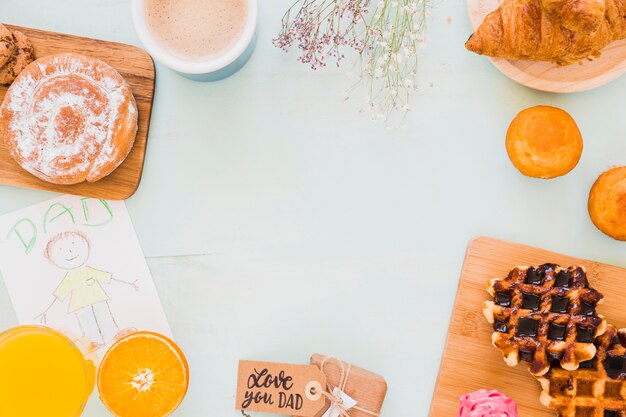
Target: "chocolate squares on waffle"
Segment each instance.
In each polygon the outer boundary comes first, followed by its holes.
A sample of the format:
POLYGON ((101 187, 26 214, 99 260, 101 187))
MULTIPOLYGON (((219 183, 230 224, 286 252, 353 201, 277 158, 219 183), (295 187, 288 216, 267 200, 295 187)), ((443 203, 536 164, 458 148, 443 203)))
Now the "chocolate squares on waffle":
POLYGON ((562 368, 555 364, 545 376, 537 377, 542 387, 542 392, 540 398, 542 404, 554 410, 558 417, 626 417, 626 334, 624 329, 617 331, 614 326, 609 325, 605 333, 597 338, 595 343, 597 350, 596 356, 590 361, 582 362, 577 370, 569 371, 562 368))
POLYGON ((595 338, 606 331, 606 322, 604 317, 596 313, 596 306, 602 301, 602 294, 589 286, 584 268, 580 266, 565 268, 552 264, 546 264, 536 267, 517 267, 512 269, 505 279, 495 278, 489 281, 487 290, 494 300, 483 302, 483 314, 493 327, 492 344, 503 352, 505 362, 511 366, 517 365, 520 360, 530 362, 530 372, 539 377, 549 371, 552 362, 558 362, 563 369, 570 370, 577 369, 580 363, 592 359, 597 351, 594 345, 595 338))

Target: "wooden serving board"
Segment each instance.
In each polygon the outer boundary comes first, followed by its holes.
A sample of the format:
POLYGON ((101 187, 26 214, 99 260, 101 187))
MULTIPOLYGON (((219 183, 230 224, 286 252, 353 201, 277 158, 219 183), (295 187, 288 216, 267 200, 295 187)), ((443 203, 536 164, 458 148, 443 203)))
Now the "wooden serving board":
MULTIPOLYGON (((138 47, 117 43, 9 25, 5 25, 10 29, 22 31, 33 43, 36 58, 58 53, 72 52, 94 57, 102 60, 118 70, 131 86, 139 110, 138 131, 134 146, 127 158, 112 174, 94 183, 84 183, 68 186, 50 184, 37 178, 21 168, 8 153, 4 141, 0 137, 0 184, 106 199, 121 200, 130 197, 136 190, 140 182, 143 168, 155 86, 155 71, 154 64, 149 54, 138 47)), ((0 101, 4 99, 8 87, 0 86, 0 101)))
POLYGON ((598 312, 604 315, 608 322, 620 328, 626 326, 626 269, 572 257, 540 249, 484 237, 473 240, 469 245, 462 270, 451 321, 430 411, 430 417, 454 417, 458 410, 460 396, 481 388, 501 390, 517 402, 520 417, 554 417, 553 412, 539 404, 540 385, 529 372, 525 363, 511 368, 504 363, 501 352, 491 345, 492 328, 483 317, 481 303, 490 298, 485 289, 488 279, 495 277, 505 277, 512 268, 519 265, 537 265, 549 262, 567 266, 576 264, 585 265, 591 285, 605 295, 604 301, 598 308, 598 312))
MULTIPOLYGON (((601 56, 592 60, 585 60, 566 66, 562 66, 552 63, 533 61, 511 60, 496 58, 489 58, 492 63, 504 74, 518 83, 537 90, 560 93, 566 93, 586 91, 606 84, 621 76, 626 70, 626 40, 621 40, 610 44, 601 51, 601 56)), ((468 0, 469 17, 474 31, 478 28, 487 14, 496 9, 502 0, 468 0)))

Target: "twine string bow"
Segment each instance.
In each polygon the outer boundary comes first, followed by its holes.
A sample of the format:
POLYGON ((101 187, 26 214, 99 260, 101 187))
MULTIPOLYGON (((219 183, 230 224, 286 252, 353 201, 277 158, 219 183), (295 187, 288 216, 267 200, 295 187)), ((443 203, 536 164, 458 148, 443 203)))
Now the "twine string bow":
POLYGON ((349 410, 357 410, 374 417, 379 417, 379 414, 358 406, 356 401, 345 394, 345 388, 347 384, 352 366, 350 363, 347 363, 347 370, 343 361, 330 357, 326 357, 322 362, 320 366, 321 371, 324 373, 324 368, 327 363, 331 361, 337 364, 341 372, 339 381, 336 387, 332 388, 327 384, 327 391, 323 391, 322 394, 330 403, 330 407, 324 415, 323 417, 334 417, 338 416, 343 417, 350 417, 349 410))

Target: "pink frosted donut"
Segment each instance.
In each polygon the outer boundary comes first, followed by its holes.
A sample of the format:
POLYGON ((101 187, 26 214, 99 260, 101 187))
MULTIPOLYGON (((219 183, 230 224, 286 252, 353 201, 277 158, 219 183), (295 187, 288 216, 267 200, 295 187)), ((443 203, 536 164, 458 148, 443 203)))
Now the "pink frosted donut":
POLYGON ((0 133, 4 139, 11 155, 21 167, 42 180, 57 184, 75 184, 85 181, 94 182, 108 175, 122 163, 132 148, 137 130, 138 111, 130 86, 116 70, 101 60, 71 53, 46 56, 34 62, 21 72, 8 91, 0 111, 0 133))
POLYGON ((504 394, 496 390, 491 390, 481 389, 468 394, 460 398, 460 406, 457 417, 518 417, 516 402, 504 394))

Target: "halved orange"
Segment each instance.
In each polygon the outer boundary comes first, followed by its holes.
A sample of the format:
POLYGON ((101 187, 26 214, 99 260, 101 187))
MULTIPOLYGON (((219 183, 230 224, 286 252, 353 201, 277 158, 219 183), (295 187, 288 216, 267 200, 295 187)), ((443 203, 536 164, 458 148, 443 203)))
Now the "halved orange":
POLYGON ((97 380, 100 399, 110 412, 117 417, 166 417, 176 410, 182 401, 187 391, 189 380, 189 369, 185 356, 179 347, 170 339, 157 333, 141 331, 132 333, 116 341, 105 354, 99 368, 97 380))

